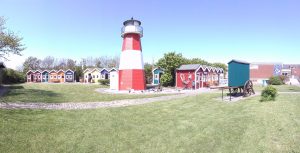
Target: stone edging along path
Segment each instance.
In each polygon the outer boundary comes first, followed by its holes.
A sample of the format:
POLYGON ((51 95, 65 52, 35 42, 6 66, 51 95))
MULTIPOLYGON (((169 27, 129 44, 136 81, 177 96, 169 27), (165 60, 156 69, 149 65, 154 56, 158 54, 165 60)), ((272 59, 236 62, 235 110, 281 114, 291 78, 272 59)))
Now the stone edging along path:
MULTIPOLYGON (((76 102, 60 103, 26 103, 22 102, 18 103, 8 102, 9 103, 3 102, 0 103, 0 108, 3 109, 37 109, 58 110, 71 110, 88 109, 103 108, 122 107, 129 106, 138 105, 155 102, 160 101, 166 101, 174 99, 183 98, 185 97, 197 95, 204 92, 192 92, 190 93, 185 93, 174 95, 165 96, 149 98, 132 99, 118 100, 107 102, 82 102, 74 103, 76 102)), ((300 94, 300 92, 281 92, 284 94, 290 94, 288 93, 296 94, 300 94)), ((208 92, 212 92, 215 90, 210 90, 212 91, 205 91, 208 92)))

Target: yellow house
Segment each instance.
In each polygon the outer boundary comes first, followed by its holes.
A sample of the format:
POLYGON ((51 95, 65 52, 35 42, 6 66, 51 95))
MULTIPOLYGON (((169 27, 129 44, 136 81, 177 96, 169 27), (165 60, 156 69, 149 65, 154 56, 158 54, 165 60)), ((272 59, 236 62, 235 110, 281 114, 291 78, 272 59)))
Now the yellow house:
POLYGON ((98 83, 98 80, 100 80, 100 73, 101 69, 97 68, 90 68, 86 69, 83 73, 84 73, 84 82, 87 83, 98 83))

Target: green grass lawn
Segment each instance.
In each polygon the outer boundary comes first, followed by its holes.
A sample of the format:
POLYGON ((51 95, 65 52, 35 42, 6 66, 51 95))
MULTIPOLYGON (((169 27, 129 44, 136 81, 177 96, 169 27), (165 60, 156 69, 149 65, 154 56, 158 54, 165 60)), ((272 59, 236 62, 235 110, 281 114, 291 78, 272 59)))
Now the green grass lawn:
MULTIPOLYGON (((273 85, 273 87, 275 87, 278 91, 279 92, 300 92, 300 86, 290 85, 273 85)), ((255 91, 262 91, 264 87, 263 87, 260 85, 255 85, 254 88, 255 91)))
POLYGON ((139 95, 117 94, 119 95, 113 94, 106 94, 95 91, 97 88, 106 87, 102 86, 93 84, 48 84, 40 83, 36 84, 32 83, 22 84, 13 85, 9 86, 9 92, 3 96, 0 100, 7 102, 44 102, 49 103, 72 102, 85 102, 108 101, 124 99, 128 99, 141 98, 149 97, 162 96, 161 94, 149 95, 139 95))
POLYGON ((230 153, 237 152, 249 152, 296 153, 300 152, 300 94, 280 94, 276 101, 272 102, 259 102, 260 97, 254 97, 234 103, 227 103, 213 100, 221 94, 216 93, 212 94, 202 94, 198 96, 164 102, 156 102, 143 105, 119 108, 113 108, 89 110, 58 111, 50 110, 0 110, 0 152, 10 153, 21 152, 118 152, 143 152, 156 153, 160 152, 164 153, 169 152, 173 153, 182 152, 226 152, 230 153))

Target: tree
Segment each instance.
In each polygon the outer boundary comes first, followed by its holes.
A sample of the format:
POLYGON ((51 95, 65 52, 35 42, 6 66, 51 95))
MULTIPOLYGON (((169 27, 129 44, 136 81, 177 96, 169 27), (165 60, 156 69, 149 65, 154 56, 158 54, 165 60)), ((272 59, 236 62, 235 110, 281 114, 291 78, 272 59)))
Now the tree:
POLYGON ((25 49, 23 44, 21 44, 22 38, 18 36, 13 32, 9 30, 7 30, 5 26, 5 22, 6 22, 3 17, 0 17, 0 58, 4 58, 4 59, 8 60, 7 57, 10 53, 11 54, 21 55, 21 52, 25 49))
POLYGON ((172 75, 169 73, 164 73, 161 77, 161 79, 160 80, 163 86, 173 86, 172 82, 173 84, 172 80, 173 81, 172 75))
POLYGON ((27 71, 32 70, 40 69, 40 66, 41 60, 35 57, 30 56, 30 57, 27 58, 23 64, 23 73, 27 73, 27 71))
POLYGON ((156 66, 158 66, 164 69, 164 72, 168 77, 171 76, 171 80, 169 81, 169 85, 174 86, 175 82, 175 70, 180 67, 180 65, 184 64, 188 64, 188 63, 187 59, 183 57, 181 53, 171 52, 164 54, 164 57, 160 58, 157 63, 156 66))
POLYGON ((54 68, 54 66, 55 58, 51 56, 48 56, 44 58, 41 62, 41 68, 50 70, 54 68))
POLYGON ((25 81, 25 75, 21 72, 19 72, 9 68, 5 68, 7 69, 4 69, 3 74, 3 80, 2 80, 4 84, 22 83, 26 82, 25 81))
POLYGON ((100 68, 102 67, 101 63, 102 65, 101 60, 100 58, 96 58, 95 61, 95 67, 100 68))
POLYGON ((83 76, 83 70, 81 65, 77 65, 79 66, 75 66, 75 77, 77 82, 79 82, 81 78, 82 80, 83 76))
POLYGON ((208 62, 199 58, 193 58, 191 59, 187 59, 188 63, 191 64, 198 64, 210 66, 211 64, 208 62))
POLYGON ((228 68, 226 64, 222 63, 213 63, 212 66, 214 67, 218 67, 223 69, 225 73, 226 71, 227 73, 227 68, 228 68))
POLYGON ((153 76, 152 75, 152 71, 153 65, 148 63, 145 63, 144 66, 146 81, 147 84, 153 83, 152 82, 153 77, 152 79, 153 76))
POLYGON ((66 69, 70 69, 74 71, 76 66, 76 61, 71 59, 67 59, 66 65, 66 69))

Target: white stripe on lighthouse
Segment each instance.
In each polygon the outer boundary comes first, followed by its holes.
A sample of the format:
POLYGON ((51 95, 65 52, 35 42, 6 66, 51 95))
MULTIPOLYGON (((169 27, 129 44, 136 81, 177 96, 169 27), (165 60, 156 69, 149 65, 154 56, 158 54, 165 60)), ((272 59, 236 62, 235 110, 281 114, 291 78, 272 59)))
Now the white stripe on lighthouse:
POLYGON ((125 50, 123 51, 122 52, 120 58, 120 63, 119 70, 132 69, 144 69, 143 58, 142 53, 141 51, 133 50, 125 50))

